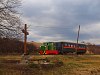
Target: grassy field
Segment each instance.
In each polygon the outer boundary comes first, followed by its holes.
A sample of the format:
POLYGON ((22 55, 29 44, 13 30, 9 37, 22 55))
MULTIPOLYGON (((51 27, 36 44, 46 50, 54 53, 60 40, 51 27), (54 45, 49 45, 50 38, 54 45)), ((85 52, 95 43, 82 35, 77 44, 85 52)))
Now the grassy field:
MULTIPOLYGON (((62 61, 63 63, 63 65, 62 66, 58 66, 60 67, 53 65, 55 66, 41 67, 35 67, 31 68, 27 65, 19 65, 17 62, 16 64, 12 63, 0 63, 0 75, 35 75, 33 74, 40 75, 100 75, 100 55, 78 55, 80 56, 72 55, 33 55, 29 57, 31 58, 29 59, 41 59, 48 58, 48 60, 53 61, 62 61)), ((7 60, 16 60, 20 61, 22 59, 21 55, 19 56, 15 55, 17 56, 13 56, 9 55, 7 56, 0 56, 0 60, 1 62, 7 60)))

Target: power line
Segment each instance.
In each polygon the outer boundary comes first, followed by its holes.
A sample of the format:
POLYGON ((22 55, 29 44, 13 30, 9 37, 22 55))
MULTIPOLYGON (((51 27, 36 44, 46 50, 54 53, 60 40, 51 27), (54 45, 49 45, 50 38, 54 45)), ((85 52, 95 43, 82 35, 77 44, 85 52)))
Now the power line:
POLYGON ((35 27, 42 28, 48 28, 52 29, 50 28, 54 29, 52 28, 57 29, 55 28, 62 29, 74 29, 76 27, 70 27, 72 26, 68 27, 63 26, 65 27, 55 26, 50 27, 52 26, 33 26, 33 27, 37 28, 35 27))

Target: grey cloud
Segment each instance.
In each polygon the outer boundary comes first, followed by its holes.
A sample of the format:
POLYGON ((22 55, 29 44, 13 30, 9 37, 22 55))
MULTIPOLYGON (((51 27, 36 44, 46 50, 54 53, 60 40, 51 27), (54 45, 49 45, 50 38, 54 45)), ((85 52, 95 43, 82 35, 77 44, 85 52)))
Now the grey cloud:
MULTIPOLYGON (((100 19, 100 0, 51 0, 49 4, 49 1, 47 5, 46 3, 41 4, 37 2, 37 4, 32 4, 32 3, 28 5, 28 2, 27 5, 22 4, 24 5, 22 9, 21 10, 23 11, 23 15, 25 18, 29 18, 29 19, 32 24, 32 28, 31 28, 33 32, 35 31, 39 32, 37 34, 41 36, 46 36, 55 37, 56 34, 59 34, 64 40, 66 39, 71 40, 75 40, 77 36, 77 30, 76 32, 73 30, 78 29, 78 25, 80 24, 81 25, 81 29, 86 26, 90 26, 90 28, 92 28, 94 27, 90 25, 93 24, 99 23, 100 19), (43 27, 35 27, 35 25, 38 26, 45 26, 43 27)), ((92 35, 94 35, 98 37, 99 37, 99 36, 93 33, 94 34, 85 33, 87 32, 82 32, 82 34, 80 34, 80 40, 85 40, 90 39, 92 35)))

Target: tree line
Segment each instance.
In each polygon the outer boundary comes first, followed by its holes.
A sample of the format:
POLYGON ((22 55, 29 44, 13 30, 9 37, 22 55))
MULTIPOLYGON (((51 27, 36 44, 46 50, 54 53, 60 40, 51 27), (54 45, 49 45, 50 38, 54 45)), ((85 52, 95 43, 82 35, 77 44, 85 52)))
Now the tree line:
MULTIPOLYGON (((0 54, 23 54, 24 52, 24 42, 23 41, 19 41, 19 40, 12 38, 14 39, 4 38, 0 38, 0 54)), ((34 51, 36 48, 34 45, 30 43, 29 45, 27 42, 27 47, 28 53, 30 53, 34 52, 34 51)))

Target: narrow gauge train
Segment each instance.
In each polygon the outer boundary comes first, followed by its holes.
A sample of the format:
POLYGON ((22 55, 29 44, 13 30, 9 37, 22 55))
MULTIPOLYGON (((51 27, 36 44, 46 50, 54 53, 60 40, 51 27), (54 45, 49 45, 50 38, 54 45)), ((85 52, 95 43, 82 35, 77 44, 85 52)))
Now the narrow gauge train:
POLYGON ((84 44, 80 44, 68 42, 44 42, 42 46, 40 46, 40 49, 39 54, 44 54, 48 55, 53 54, 55 55, 60 54, 75 53, 80 54, 85 54, 86 52, 86 45, 84 44))

